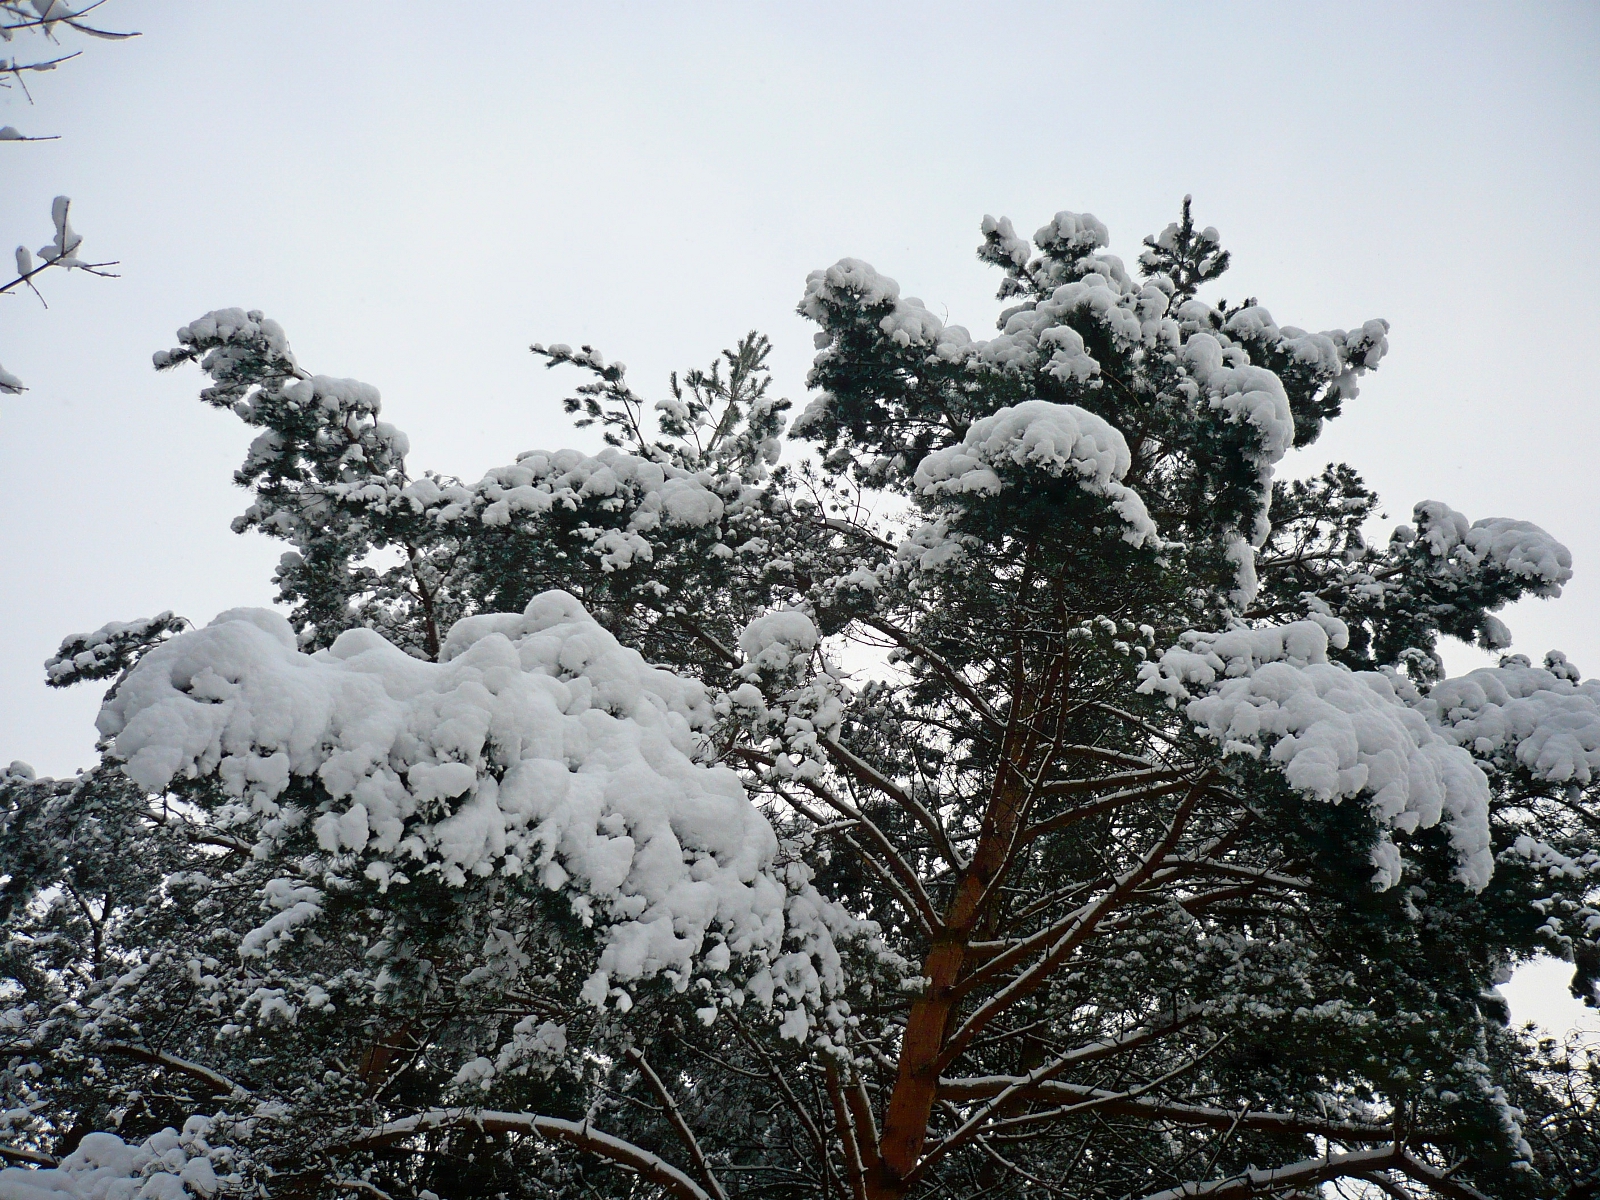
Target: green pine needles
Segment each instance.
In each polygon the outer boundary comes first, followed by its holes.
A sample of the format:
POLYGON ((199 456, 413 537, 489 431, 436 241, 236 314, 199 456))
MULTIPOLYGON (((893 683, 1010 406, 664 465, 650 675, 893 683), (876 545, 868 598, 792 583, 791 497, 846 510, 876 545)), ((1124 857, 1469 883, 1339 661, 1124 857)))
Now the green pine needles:
POLYGON ((592 347, 532 347, 584 376, 566 410, 606 448, 526 452, 474 483, 416 469, 371 386, 304 371, 279 327, 260 313, 223 309, 184 328, 156 366, 199 365, 206 401, 259 431, 236 478, 250 500, 236 524, 283 540, 278 613, 237 609, 198 629, 170 614, 69 637, 48 667, 52 684, 111 680, 100 720, 102 762, 72 780, 42 780, 18 763, 0 781, 0 895, 7 917, 0 1019, 7 1189, 85 1195, 797 1198, 1592 1197, 1600 1154, 1595 1049, 1513 1030, 1495 985, 1541 953, 1575 964, 1574 994, 1600 1001, 1600 689, 1557 653, 1444 679, 1439 638, 1510 647, 1496 610, 1524 595, 1559 596, 1571 556, 1537 526, 1419 503, 1412 522, 1373 538, 1378 500, 1351 465, 1285 481, 1276 466, 1338 416, 1388 351, 1386 322, 1315 333, 1280 324, 1258 302, 1207 301, 1229 258, 1187 200, 1129 270, 1094 216, 1061 212, 1029 241, 987 217, 978 254, 1002 272, 997 333, 977 339, 853 258, 809 276, 799 310, 818 327, 809 401, 797 416, 773 393, 767 339, 754 332, 652 404, 592 347))

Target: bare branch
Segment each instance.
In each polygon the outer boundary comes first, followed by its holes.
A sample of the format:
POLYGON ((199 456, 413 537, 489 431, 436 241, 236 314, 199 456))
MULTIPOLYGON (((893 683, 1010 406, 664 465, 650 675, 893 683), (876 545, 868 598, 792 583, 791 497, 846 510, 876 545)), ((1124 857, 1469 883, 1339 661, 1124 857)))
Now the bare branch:
POLYGON ((41 1152, 0 1144, 0 1159, 29 1164, 33 1166, 49 1168, 57 1166, 59 1161, 54 1157, 41 1152))
POLYGON ((100 1049, 106 1052, 125 1056, 154 1065, 162 1066, 179 1072, 206 1084, 215 1095, 252 1095, 251 1091, 223 1074, 194 1062, 148 1048, 120 1042, 103 1043, 100 1049))
POLYGON ((1398 1166, 1401 1171, 1451 1200, 1492 1200, 1489 1196, 1478 1190, 1421 1161, 1409 1152, 1401 1150, 1398 1166))
POLYGON ((996 732, 1004 731, 1005 722, 982 697, 970 681, 956 668, 940 656, 917 641, 913 636, 884 619, 874 616, 861 617, 863 623, 887 635, 904 649, 928 662, 973 708, 987 725, 996 732))
POLYGON ((624 1053, 629 1062, 633 1064, 662 1103, 669 1122, 684 1145, 709 1194, 716 1200, 727 1200, 727 1196, 711 1169, 698 1142, 664 1084, 639 1050, 630 1046, 624 1053))
POLYGON ((1391 1147, 1341 1154, 1332 1153, 1276 1168, 1249 1171, 1226 1179, 1203 1183, 1192 1183, 1146 1195, 1142 1200, 1192 1200, 1197 1197, 1206 1197, 1212 1200, 1240 1200, 1292 1186, 1320 1183, 1399 1165, 1402 1155, 1397 1147, 1391 1147))
POLYGON ((712 1196, 691 1178, 645 1149, 594 1128, 589 1121, 580 1122, 533 1114, 459 1108, 439 1108, 402 1119, 386 1122, 367 1130, 340 1147, 350 1151, 392 1144, 425 1133, 468 1125, 489 1133, 519 1133, 565 1142, 634 1171, 680 1200, 713 1200, 712 1196))
MULTIPOLYGON (((949 1039, 939 1059, 940 1070, 957 1059, 975 1034, 1012 1004, 1036 990, 1082 942, 1089 938, 1104 918, 1144 882, 1176 844, 1208 781, 1204 778, 1192 787, 1160 840, 1133 869, 1118 878, 1114 886, 1076 914, 1039 961, 1022 973, 978 1008, 949 1039)), ((972 980, 981 976, 986 983, 1022 956, 1008 953, 988 963, 962 986, 970 992, 972 980)))
POLYGON ((965 862, 955 850, 941 824, 922 804, 839 743, 828 737, 820 737, 818 742, 833 759, 859 780, 892 799, 914 817, 930 835, 937 850, 954 869, 964 869, 965 862))
MULTIPOLYGON (((1221 1129, 1236 1127, 1287 1136, 1318 1136, 1346 1142, 1392 1142, 1396 1134, 1392 1126, 1330 1120, 1297 1114, 1254 1112, 1185 1104, 1141 1098, 1127 1092, 1118 1092, 1048 1079, 1031 1080, 1031 1076, 998 1076, 940 1080, 939 1096, 956 1101, 970 1101, 1001 1095, 1069 1101, 1091 1100, 1100 1102, 1103 1110, 1125 1117, 1221 1129)), ((1423 1141, 1440 1141, 1443 1135, 1415 1134, 1423 1141)))
POLYGON ((866 1200, 865 1166, 861 1139, 851 1120, 840 1083, 838 1070, 831 1060, 824 1059, 824 1067, 828 1091, 834 1112, 834 1119, 845 1154, 847 1171, 854 1200, 866 1200))

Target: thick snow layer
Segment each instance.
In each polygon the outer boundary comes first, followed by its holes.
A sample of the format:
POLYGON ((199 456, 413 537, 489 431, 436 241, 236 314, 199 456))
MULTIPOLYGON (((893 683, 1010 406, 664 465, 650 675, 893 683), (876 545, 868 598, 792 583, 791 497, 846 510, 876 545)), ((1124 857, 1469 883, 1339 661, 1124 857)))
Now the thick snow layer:
MULTIPOLYGON (((295 362, 285 331, 276 321, 263 317, 259 311, 230 308, 213 311, 177 331, 176 337, 180 345, 187 346, 220 338, 226 343, 237 337, 261 339, 268 354, 280 360, 293 370, 295 362)), ((225 344, 210 351, 202 365, 210 374, 219 362, 238 358, 243 351, 225 344)), ((152 357, 158 369, 171 361, 171 351, 158 351, 152 357)))
POLYGON ((1469 524, 1465 516, 1439 501, 1425 501, 1414 506, 1418 538, 1435 557, 1456 559, 1469 569, 1477 569, 1486 563, 1502 571, 1531 581, 1534 594, 1555 598, 1572 575, 1571 552, 1541 528, 1529 522, 1504 518, 1485 518, 1469 524))
MULTIPOLYGON (((449 630, 439 664, 414 659, 370 630, 347 630, 328 650, 303 655, 287 622, 267 610, 234 610, 149 652, 104 707, 99 722, 134 781, 155 792, 184 777, 214 777, 235 801, 223 819, 252 824, 267 841, 302 818, 282 799, 292 777, 317 777, 328 797, 309 818, 323 850, 366 860, 365 874, 386 886, 411 869, 433 870, 455 885, 474 875, 528 876, 571 895, 574 911, 603 930, 599 971, 585 995, 603 1003, 610 984, 674 971, 685 986, 694 965, 726 963, 729 952, 773 963, 789 937, 808 941, 826 974, 837 970, 824 903, 775 860, 778 840, 730 770, 694 762, 695 734, 713 715, 702 685, 648 665, 595 622, 572 596, 555 590, 536 597, 523 613, 470 616, 449 630)), ((286 882, 281 896, 267 898, 278 913, 247 939, 246 953, 264 953, 318 913, 316 888, 301 894, 286 882)))
POLYGON ((748 666, 761 670, 785 670, 808 659, 819 643, 820 635, 809 616, 799 609, 782 609, 763 615, 751 621, 740 634, 739 644, 748 666))
POLYGON ((1315 378, 1332 382, 1342 398, 1351 399, 1357 394, 1356 379, 1364 371, 1376 368, 1388 352, 1388 322, 1380 319, 1369 320, 1356 330, 1332 330, 1313 334, 1291 326, 1279 327, 1264 307, 1253 305, 1229 315, 1223 327, 1228 333, 1251 344, 1265 344, 1287 355, 1300 366, 1311 370, 1315 378))
POLYGON ((583 500, 631 495, 637 506, 629 525, 631 530, 648 531, 664 525, 703 526, 716 524, 724 513, 724 503, 710 485, 712 476, 705 472, 695 474, 609 448, 592 457, 575 450, 551 452, 535 451, 520 455, 515 464, 490 471, 473 489, 485 502, 480 516, 485 524, 508 524, 517 513, 541 514, 560 504, 573 509, 583 500))
POLYGON ((825 316, 824 304, 837 304, 846 299, 853 299, 863 307, 872 307, 899 299, 899 288, 897 281, 880 274, 868 263, 854 258, 845 258, 828 268, 811 272, 807 277, 805 294, 801 304, 802 314, 819 321, 825 316))
MULTIPOLYGON (((861 260, 846 258, 824 270, 813 271, 808 277, 800 308, 802 314, 820 323, 826 323, 829 307, 851 305, 871 309, 887 304, 893 308, 878 320, 878 328, 889 340, 901 347, 919 346, 928 347, 939 357, 952 362, 964 361, 972 340, 967 330, 959 326, 949 326, 927 309, 921 300, 914 297, 901 298, 899 285, 895 280, 880 274, 869 264, 861 260)), ((797 422, 795 429, 804 427, 797 422)))
POLYGON ((1406 705, 1386 675, 1353 671, 1327 660, 1328 644, 1347 645, 1348 632, 1338 619, 1326 617, 1276 627, 1235 629, 1222 633, 1189 632, 1158 661, 1141 668, 1141 692, 1165 694, 1173 705, 1186 700, 1185 713, 1200 731, 1221 744, 1225 753, 1245 753, 1279 765, 1289 785, 1325 803, 1365 795, 1384 834, 1373 852, 1376 885, 1384 889, 1399 881, 1403 864, 1387 830, 1407 832, 1444 822, 1458 858, 1458 879, 1476 891, 1487 885, 1493 868, 1488 821, 1489 790, 1486 778, 1463 749, 1434 729, 1422 713, 1406 705))
POLYGON ((998 259, 1017 269, 1024 267, 1032 256, 1028 242, 1017 235, 1010 219, 1005 217, 997 218, 986 214, 981 224, 981 231, 987 239, 992 237, 998 254, 998 259))
POLYGON ((1249 454, 1255 465, 1268 471, 1267 479, 1270 483, 1270 470, 1294 444, 1294 422, 1287 395, 1279 378, 1268 369, 1251 365, 1241 350, 1229 354, 1215 337, 1206 333, 1195 333, 1184 344, 1182 355, 1191 375, 1204 388, 1209 408, 1221 411, 1229 422, 1250 425, 1258 437, 1258 447, 1249 454))
POLYGON ((1416 706, 1443 735, 1482 759, 1506 766, 1514 762, 1544 781, 1590 784, 1600 771, 1600 680, 1577 681, 1578 672, 1558 653, 1551 653, 1544 668, 1535 668, 1524 659, 1507 659, 1499 667, 1479 669, 1464 676, 1441 681, 1416 706))
POLYGON ((1156 539, 1156 529, 1140 496, 1120 482, 1131 462, 1124 436, 1101 417, 1073 405, 1033 400, 1004 408, 972 424, 960 445, 929 454, 918 466, 914 483, 923 494, 998 494, 1004 486, 995 466, 1037 468, 1054 477, 1075 477, 1083 491, 1106 498, 1126 526, 1123 539, 1137 546, 1156 539))
POLYGON ((1075 251, 1089 253, 1110 244, 1109 229, 1092 214, 1061 211, 1047 224, 1035 232, 1034 242, 1043 251, 1059 254, 1075 251))
POLYGON ((14 1168, 0 1170, 0 1200, 190 1200, 213 1196, 229 1179, 219 1176, 207 1139, 213 1123, 206 1117, 190 1117, 181 1133, 168 1127, 135 1146, 108 1132, 90 1132, 83 1137, 75 1151, 54 1168, 41 1170, 14 1168))

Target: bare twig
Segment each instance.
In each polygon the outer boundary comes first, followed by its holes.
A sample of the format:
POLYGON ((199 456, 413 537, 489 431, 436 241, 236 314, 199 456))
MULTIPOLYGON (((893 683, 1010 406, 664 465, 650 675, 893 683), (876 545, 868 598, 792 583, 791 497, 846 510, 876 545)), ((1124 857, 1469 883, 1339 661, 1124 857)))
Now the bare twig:
POLYGON ((639 1050, 630 1046, 624 1053, 661 1102, 669 1122, 684 1145, 709 1194, 716 1200, 727 1200, 726 1194, 707 1161, 697 1140, 662 1081, 639 1050))

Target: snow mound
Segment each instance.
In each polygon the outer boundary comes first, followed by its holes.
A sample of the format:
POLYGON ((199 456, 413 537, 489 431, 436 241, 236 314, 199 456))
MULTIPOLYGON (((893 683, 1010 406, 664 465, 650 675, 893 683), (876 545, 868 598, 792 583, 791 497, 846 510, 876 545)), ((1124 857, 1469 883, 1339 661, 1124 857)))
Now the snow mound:
POLYGON ((757 617, 748 624, 740 634, 739 644, 749 669, 783 671, 807 661, 820 641, 819 632, 808 615, 799 609, 782 609, 757 617))
POLYGON ((1032 400, 1002 409, 972 424, 960 445, 935 452, 923 459, 916 471, 915 484, 923 494, 998 494, 1005 485, 995 467, 1037 468, 1054 477, 1075 477, 1084 491, 1107 499, 1126 527, 1122 538, 1137 546, 1156 539, 1156 529, 1139 494, 1119 482, 1130 465, 1130 453, 1122 434, 1100 417, 1074 405, 1032 400))
POLYGON ((1101 328, 1120 349, 1177 342, 1178 326, 1166 317, 1168 298, 1155 284, 1136 285, 1106 256, 1105 270, 1087 272, 1082 277, 1057 286, 1046 299, 1006 312, 998 337, 963 348, 967 358, 997 370, 1030 371, 1048 354, 1044 371, 1063 381, 1087 381, 1100 373, 1100 363, 1087 353, 1081 334, 1068 323, 1073 320, 1091 320, 1101 328))
POLYGON ((1140 692, 1165 694, 1172 705, 1186 700, 1185 713, 1201 732, 1222 745, 1224 753, 1242 753, 1277 764, 1290 786, 1323 802, 1336 803, 1365 794, 1382 833, 1373 853, 1374 883, 1384 889, 1398 882, 1404 866, 1389 831, 1408 832, 1445 822, 1458 861, 1457 876, 1470 889, 1481 890, 1492 876, 1488 781, 1466 752, 1431 726, 1425 715, 1404 703, 1389 677, 1375 672, 1355 672, 1327 660, 1328 644, 1343 645, 1349 636, 1341 621, 1326 617, 1277 627, 1231 630, 1224 633, 1189 632, 1157 661, 1142 667, 1140 692))
POLYGON ((1302 368, 1309 368, 1316 378, 1333 382, 1344 399, 1351 399, 1357 394, 1356 379, 1361 372, 1377 368, 1388 351, 1388 322, 1381 319, 1368 320, 1358 329, 1349 331, 1336 329, 1313 334, 1291 326, 1278 327, 1268 310, 1257 304, 1235 311, 1222 324, 1226 331, 1246 342, 1268 346, 1285 354, 1302 368))
POLYGON ((1278 376, 1266 368, 1249 365, 1247 356, 1235 348, 1230 355, 1216 338, 1209 333, 1195 333, 1184 343, 1182 356, 1193 379, 1205 390, 1208 406, 1223 413, 1230 423, 1249 425, 1257 435, 1258 445, 1248 456, 1263 473, 1264 486, 1270 483, 1270 470, 1294 444, 1294 421, 1287 395, 1278 376))
POLYGON ((90 1132, 83 1137, 75 1151, 53 1168, 40 1170, 15 1168, 0 1169, 0 1200, 189 1200, 214 1196, 225 1183, 238 1183, 237 1177, 219 1176, 217 1166, 227 1167, 227 1152, 213 1150, 205 1140, 214 1127, 211 1119, 197 1116, 188 1119, 181 1133, 168 1127, 135 1146, 107 1132, 90 1132))
POLYGON ((848 257, 826 269, 810 272, 800 307, 801 314, 825 324, 829 308, 857 307, 871 310, 889 304, 891 310, 879 319, 878 328, 891 342, 903 348, 914 346, 931 347, 939 357, 955 362, 963 361, 972 340, 968 331, 960 326, 946 326, 943 320, 928 310, 920 299, 912 297, 901 298, 899 285, 894 279, 879 274, 869 263, 848 257))
POLYGON ((1557 597, 1573 573, 1570 551, 1540 527, 1529 522, 1504 518, 1485 518, 1469 524, 1466 517, 1440 501, 1423 501, 1413 508, 1418 528, 1418 539, 1438 558, 1454 558, 1470 569, 1477 569, 1486 563, 1506 573, 1534 581, 1533 593, 1546 597, 1557 597))
POLYGON ((1480 758, 1502 766, 1519 765, 1543 781, 1589 785, 1600 772, 1600 680, 1577 681, 1578 672, 1557 652, 1551 652, 1544 668, 1535 668, 1520 656, 1436 684, 1417 707, 1440 733, 1480 758))
MULTIPOLYGON (((649 665, 595 622, 572 595, 555 590, 536 597, 522 614, 473 615, 450 629, 438 664, 414 659, 369 629, 348 630, 328 650, 303 655, 287 622, 266 610, 236 610, 150 650, 103 709, 98 723, 132 779, 154 792, 180 778, 213 777, 232 800, 221 821, 254 825, 262 839, 278 839, 308 816, 323 852, 366 859, 365 874, 385 887, 419 868, 460 886, 471 876, 523 876, 570 895, 574 912, 600 927, 603 950, 588 998, 603 1003, 610 980, 636 980, 674 971, 685 987, 695 963, 725 969, 729 952, 775 962, 787 937, 805 940, 822 960, 827 983, 838 966, 826 922, 836 917, 791 867, 776 866, 777 839, 730 769, 695 762, 696 734, 713 716, 702 685, 649 665), (299 814, 283 795, 295 777, 317 779, 326 795, 313 814, 299 814)), ((286 885, 276 913, 247 949, 260 954, 317 915, 319 893, 286 885)))
POLYGON ((1111 243, 1108 227, 1092 214, 1061 211, 1056 214, 1050 222, 1035 232, 1034 242, 1042 251, 1059 255, 1076 251, 1088 254, 1111 243))

